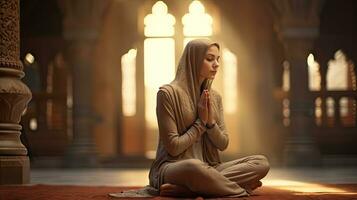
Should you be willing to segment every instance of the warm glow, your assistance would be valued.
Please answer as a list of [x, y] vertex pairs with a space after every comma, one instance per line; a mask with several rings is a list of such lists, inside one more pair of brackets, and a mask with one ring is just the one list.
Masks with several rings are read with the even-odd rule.
[[130, 49], [126, 54], [122, 56], [121, 60], [122, 78], [122, 92], [123, 108], [123, 112], [124, 116], [134, 116], [136, 113], [136, 60], [137, 50], [135, 49]]
[[346, 60], [346, 55], [345, 57], [344, 53], [340, 50], [335, 53], [334, 60], [330, 60], [328, 63], [327, 78], [326, 76], [327, 85], [327, 89], [330, 90], [347, 90], [348, 88], [348, 64]]
[[156, 151], [154, 150], [150, 150], [145, 152], [145, 157], [148, 159], [155, 159], [156, 155]]
[[224, 87], [223, 94], [224, 105], [225, 111], [226, 113], [231, 114], [235, 113], [237, 109], [238, 97], [237, 90], [237, 58], [235, 54], [234, 54], [229, 50], [225, 48], [222, 51], [222, 58], [224, 66], [222, 69], [223, 71], [223, 89]]
[[314, 64], [315, 62], [313, 54], [310, 53], [307, 59], [307, 62], [309, 66], [315, 65]]
[[281, 82], [283, 82], [282, 87], [283, 91], [289, 91], [290, 89], [290, 66], [288, 61], [284, 61], [283, 64], [283, 78], [282, 76], [283, 81]]
[[72, 82], [70, 78], [67, 81], [67, 93], [66, 104], [68, 108], [72, 108], [73, 107], [73, 103], [72, 88]]
[[284, 126], [287, 127], [290, 125], [290, 103], [289, 99], [285, 98], [284, 100], [283, 98], [282, 107], [283, 123]]
[[37, 119], [35, 118], [31, 118], [29, 122], [29, 126], [30, 130], [34, 131], [37, 130], [38, 126], [37, 125]]
[[335, 110], [334, 109], [334, 103], [335, 103], [333, 98], [329, 97], [326, 99], [327, 115], [329, 117], [333, 117], [334, 115]]
[[175, 72], [175, 48], [174, 39], [168, 38], [149, 38], [144, 40], [144, 71], [145, 93], [145, 116], [148, 123], [149, 127], [153, 128], [157, 128], [156, 117], [156, 95], [159, 88], [161, 86], [169, 83], [173, 80]]
[[340, 115], [341, 117], [345, 117], [348, 116], [349, 113], [348, 108], [348, 98], [346, 97], [342, 97], [340, 100]]
[[157, 1], [152, 8], [152, 14], [147, 15], [144, 19], [145, 28], [144, 31], [145, 36], [150, 37], [156, 37], [173, 36], [174, 34], [174, 28], [175, 20], [174, 16], [168, 13], [168, 9], [166, 4], [161, 1]]
[[[278, 179], [279, 180], [264, 180], [262, 185], [272, 187], [283, 190], [287, 190], [300, 193], [317, 193], [322, 194], [326, 193], [341, 194], [352, 194], [352, 193], [341, 189], [326, 186], [319, 184], [303, 182], [286, 180], [282, 180]], [[353, 193], [354, 194], [356, 194], [357, 193]]]
[[184, 48], [187, 44], [188, 43], [192, 40], [197, 39], [210, 39], [207, 37], [188, 37], [184, 38], [183, 44]]
[[355, 67], [353, 62], [349, 62], [350, 69], [351, 79], [352, 90], [356, 91], [357, 89], [357, 83], [356, 78]]
[[309, 54], [308, 59], [307, 57], [308, 70], [309, 80], [308, 78], [309, 84], [309, 89], [312, 91], [317, 91], [321, 89], [321, 77], [319, 71], [320, 66], [319, 65], [315, 60], [313, 54]]
[[315, 103], [315, 121], [317, 125], [321, 125], [322, 121], [321, 122], [322, 118], [321, 120], [322, 116], [322, 106], [321, 108], [322, 102], [321, 97], [317, 97], [319, 98], [316, 98]]
[[203, 5], [200, 1], [196, 0], [195, 0], [190, 4], [189, 9], [189, 13], [185, 14], [182, 18], [182, 22], [184, 26], [184, 36], [211, 36], [213, 31], [212, 30], [212, 25], [213, 21], [211, 16], [209, 14], [205, 13], [205, 9]]
[[31, 53], [27, 53], [25, 57], [25, 60], [30, 64], [34, 63], [35, 58], [34, 57]]

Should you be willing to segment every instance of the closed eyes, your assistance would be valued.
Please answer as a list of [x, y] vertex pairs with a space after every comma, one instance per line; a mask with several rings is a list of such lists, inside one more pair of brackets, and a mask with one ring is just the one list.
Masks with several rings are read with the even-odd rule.
[[[215, 60], [215, 59], [214, 55], [213, 57], [207, 57], [206, 60], [210, 62]], [[217, 60], [218, 63], [220, 59], [220, 58], [218, 55]]]

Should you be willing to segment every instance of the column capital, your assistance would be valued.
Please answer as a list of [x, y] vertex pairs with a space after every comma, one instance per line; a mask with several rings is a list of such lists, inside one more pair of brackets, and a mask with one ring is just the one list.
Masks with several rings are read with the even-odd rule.
[[286, 50], [287, 59], [293, 59], [297, 56], [297, 59], [305, 59], [313, 47], [314, 41], [319, 35], [319, 29], [320, 19], [319, 15], [324, 1], [322, 0], [271, 0], [272, 7], [274, 19], [274, 26], [276, 31]]
[[64, 32], [64, 38], [68, 40], [93, 40], [97, 38], [99, 34], [99, 29], [103, 22], [103, 18], [112, 0], [75, 0], [77, 1], [69, 0], [62, 1], [58, 1], [61, 9], [64, 16], [63, 24]]
[[296, 38], [292, 39], [291, 38], [283, 40], [283, 44], [285, 51], [285, 55], [286, 59], [290, 62], [293, 62], [294, 60], [298, 60], [306, 62], [306, 60], [308, 56], [312, 51], [314, 47], [314, 44], [315, 40], [311, 38], [307, 39], [308, 38]]
[[320, 12], [324, 3], [324, 0], [271, 0], [272, 10], [273, 15], [275, 20], [275, 25], [279, 27], [287, 27], [291, 26], [296, 27], [318, 27], [320, 22]]
[[306, 58], [312, 49], [314, 44], [315, 39], [319, 36], [320, 12], [324, 3], [324, 0], [270, 0], [273, 15], [274, 19], [274, 25], [275, 29], [285, 48], [286, 59], [290, 62], [294, 62], [300, 65], [302, 65], [298, 67], [305, 67]]

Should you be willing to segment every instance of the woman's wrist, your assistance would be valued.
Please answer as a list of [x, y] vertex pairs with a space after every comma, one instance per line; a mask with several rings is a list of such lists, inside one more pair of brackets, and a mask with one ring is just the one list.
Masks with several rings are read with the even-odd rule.
[[203, 126], [207, 126], [207, 122], [203, 121], [202, 119], [198, 117], [198, 120], [197, 118], [198, 123], [202, 125]]

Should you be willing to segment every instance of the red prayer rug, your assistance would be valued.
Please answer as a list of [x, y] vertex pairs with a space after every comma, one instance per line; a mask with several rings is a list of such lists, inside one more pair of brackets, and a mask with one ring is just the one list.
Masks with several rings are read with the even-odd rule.
[[[98, 200], [119, 199], [117, 198], [112, 198], [107, 195], [110, 193], [116, 193], [125, 190], [139, 188], [137, 187], [128, 187], [88, 186], [49, 185], [43, 185], [38, 185], [22, 186], [0, 186], [0, 200]], [[254, 195], [249, 197], [243, 197], [237, 199], [262, 200], [353, 200], [353, 199], [357, 200], [357, 184], [342, 184], [330, 185], [313, 184], [306, 186], [292, 185], [280, 186], [264, 186], [256, 190]], [[161, 199], [174, 199], [176, 198], [160, 197], [155, 197], [153, 198], [129, 198], [132, 199]], [[214, 198], [225, 200], [234, 198]], [[198, 197], [195, 199], [203, 199], [202, 197]]]

